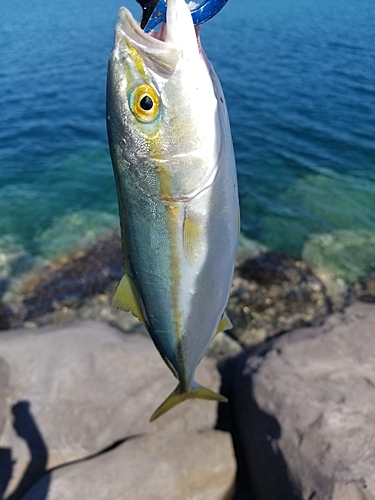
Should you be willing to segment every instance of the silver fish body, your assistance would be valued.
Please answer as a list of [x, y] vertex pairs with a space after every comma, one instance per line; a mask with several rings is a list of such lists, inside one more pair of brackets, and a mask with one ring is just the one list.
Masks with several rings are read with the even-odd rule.
[[167, 21], [159, 34], [145, 34], [127, 10], [122, 7], [116, 28], [115, 43], [109, 64], [107, 92], [107, 123], [110, 149], [118, 193], [125, 275], [116, 292], [113, 302], [115, 307], [131, 311], [144, 323], [161, 355], [179, 381], [177, 388], [153, 415], [154, 419], [178, 403], [190, 397], [223, 400], [224, 398], [200, 386], [194, 379], [195, 370], [216, 332], [231, 325], [225, 314], [237, 251], [239, 211], [235, 163], [228, 117], [221, 86], [202, 49], [185, 0], [168, 0]]

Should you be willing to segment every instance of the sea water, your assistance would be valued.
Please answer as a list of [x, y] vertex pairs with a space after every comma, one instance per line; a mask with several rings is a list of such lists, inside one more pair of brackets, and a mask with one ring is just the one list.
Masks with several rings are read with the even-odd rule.
[[[229, 0], [224, 9], [201, 28], [202, 44], [222, 83], [228, 106], [237, 161], [243, 234], [272, 249], [300, 255], [311, 241], [331, 235], [369, 235], [370, 241], [375, 233], [375, 2], [368, 0]], [[27, 252], [30, 256], [48, 258], [70, 250], [86, 239], [93, 238], [107, 228], [118, 226], [116, 190], [108, 151], [105, 120], [105, 97], [107, 62], [113, 42], [113, 30], [119, 7], [124, 3], [139, 20], [142, 11], [135, 0], [27, 0], [5, 0], [0, 3], [0, 248]]]

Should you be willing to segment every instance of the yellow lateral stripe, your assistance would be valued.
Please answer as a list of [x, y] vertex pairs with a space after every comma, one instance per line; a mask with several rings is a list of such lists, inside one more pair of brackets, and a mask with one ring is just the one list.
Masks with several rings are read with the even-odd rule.
[[[178, 237], [181, 230], [180, 223], [179, 224], [181, 207], [177, 204], [171, 204], [167, 203], [164, 205], [168, 225], [169, 239], [169, 245], [171, 253], [170, 266], [170, 277], [171, 283], [170, 290], [171, 304], [173, 315], [173, 323], [177, 344], [177, 356], [179, 364], [183, 377], [182, 384], [185, 384], [185, 369], [183, 357], [182, 334], [182, 316], [179, 303], [179, 292], [181, 277], [179, 268], [180, 258], [178, 248]], [[159, 194], [160, 200], [169, 200], [172, 196], [171, 176], [168, 167], [168, 163], [163, 161], [163, 150], [162, 148], [164, 136], [161, 119], [159, 129], [147, 138], [150, 155], [154, 162], [159, 182]]]
[[[183, 378], [185, 379], [185, 370], [183, 357], [182, 334], [181, 321], [182, 317], [178, 299], [179, 297], [179, 290], [181, 278], [179, 268], [178, 239], [177, 237], [179, 229], [179, 217], [181, 209], [179, 205], [166, 205], [171, 245], [171, 249], [172, 251], [170, 268], [171, 272], [171, 294], [173, 314], [174, 329], [176, 337], [178, 350], [177, 355], [180, 367], [183, 374]], [[183, 379], [181, 383], [186, 382]]]

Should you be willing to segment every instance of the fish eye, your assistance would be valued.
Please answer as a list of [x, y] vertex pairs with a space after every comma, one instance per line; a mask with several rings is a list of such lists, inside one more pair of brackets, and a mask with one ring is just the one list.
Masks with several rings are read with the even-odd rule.
[[154, 104], [152, 99], [149, 95], [145, 95], [140, 102], [140, 105], [143, 110], [147, 111], [151, 110]]
[[159, 98], [155, 90], [148, 84], [144, 84], [134, 89], [130, 97], [130, 107], [133, 114], [138, 120], [145, 123], [149, 123], [153, 121], [158, 114], [159, 108]]

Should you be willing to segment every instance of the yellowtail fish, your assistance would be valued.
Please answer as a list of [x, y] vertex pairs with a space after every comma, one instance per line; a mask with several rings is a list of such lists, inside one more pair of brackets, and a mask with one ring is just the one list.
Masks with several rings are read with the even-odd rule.
[[178, 386], [152, 416], [153, 420], [189, 397], [225, 401], [224, 397], [201, 386], [194, 380], [195, 370], [215, 334], [232, 326], [225, 313], [232, 279], [237, 248], [239, 211], [235, 163], [229, 123], [222, 89], [215, 73], [204, 53], [185, 0], [168, 0], [167, 19], [159, 32], [144, 33], [127, 9], [121, 8], [115, 31], [115, 43], [109, 62], [107, 96], [107, 122], [110, 150], [118, 193], [125, 274], [113, 298], [114, 307], [133, 312], [145, 325], [162, 357], [178, 380]]

